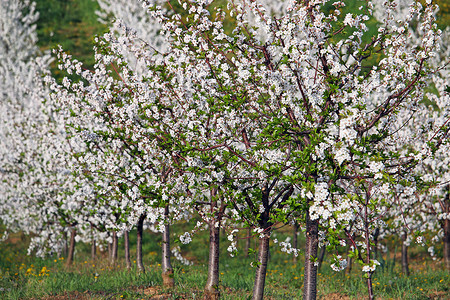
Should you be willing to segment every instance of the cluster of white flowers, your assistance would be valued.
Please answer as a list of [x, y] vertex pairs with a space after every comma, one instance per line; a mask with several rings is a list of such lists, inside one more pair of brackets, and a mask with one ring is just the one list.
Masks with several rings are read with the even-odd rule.
[[347, 260], [340, 255], [337, 255], [334, 259], [334, 264], [333, 262], [330, 266], [334, 271], [338, 272], [343, 270], [347, 267], [348, 263]]
[[369, 272], [373, 273], [376, 269], [377, 266], [381, 263], [376, 260], [370, 260], [370, 263], [363, 266], [362, 269], [363, 272]]
[[179, 238], [181, 242], [181, 243], [185, 244], [189, 244], [192, 240], [192, 238], [189, 232], [185, 232], [184, 234], [179, 237]]

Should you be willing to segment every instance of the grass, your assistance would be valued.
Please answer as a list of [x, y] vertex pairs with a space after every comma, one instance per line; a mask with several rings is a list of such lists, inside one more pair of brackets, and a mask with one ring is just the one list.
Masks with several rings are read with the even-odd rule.
[[[129, 271], [125, 270], [123, 258], [114, 269], [108, 264], [106, 253], [100, 253], [95, 261], [89, 260], [90, 250], [89, 245], [77, 244], [74, 266], [65, 268], [64, 258], [50, 257], [45, 260], [26, 255], [28, 238], [19, 233], [11, 235], [7, 241], [0, 245], [0, 299], [152, 299], [156, 294], [166, 299], [200, 299], [207, 275], [208, 233], [204, 231], [197, 235], [189, 245], [181, 245], [182, 255], [195, 263], [190, 266], [185, 266], [176, 261], [173, 262], [176, 285], [173, 289], [165, 290], [162, 286], [161, 272], [160, 235], [145, 231], [144, 240], [144, 263], [148, 272], [139, 275], [135, 269]], [[442, 269], [440, 263], [431, 261], [424, 247], [411, 247], [411, 274], [408, 278], [401, 273], [399, 253], [384, 253], [383, 264], [374, 275], [374, 292], [379, 299], [450, 299], [450, 273]], [[272, 244], [266, 282], [265, 299], [299, 299], [302, 295], [303, 273], [303, 257], [298, 258], [298, 263], [294, 263], [292, 257], [281, 252], [279, 246]], [[226, 251], [228, 243], [223, 235], [221, 242], [220, 286], [222, 299], [249, 299], [252, 291], [255, 269], [249, 266], [256, 256], [245, 257], [241, 250], [236, 258], [231, 258]], [[318, 274], [318, 297], [324, 299], [360, 299], [366, 297], [366, 282], [362, 279], [360, 269], [355, 264], [351, 274], [333, 272], [326, 261]], [[186, 224], [173, 226], [173, 239], [186, 230]], [[284, 240], [290, 233], [288, 227], [276, 233], [278, 240]], [[135, 243], [135, 232], [131, 232], [130, 239], [133, 255]], [[123, 245], [119, 244], [119, 257], [123, 257]], [[391, 241], [392, 250], [398, 241]], [[239, 245], [240, 249], [244, 247], [242, 239]], [[257, 240], [252, 240], [253, 246]]]
[[[85, 68], [89, 69], [93, 67], [94, 61], [93, 41], [95, 36], [103, 34], [107, 31], [106, 25], [100, 23], [95, 12], [99, 9], [98, 2], [91, 0], [35, 0], [36, 4], [36, 10], [41, 14], [37, 24], [38, 44], [43, 51], [55, 49], [60, 44], [65, 51], [84, 63]], [[55, 60], [50, 67], [53, 75], [59, 80], [68, 75], [57, 68], [57, 63]]]

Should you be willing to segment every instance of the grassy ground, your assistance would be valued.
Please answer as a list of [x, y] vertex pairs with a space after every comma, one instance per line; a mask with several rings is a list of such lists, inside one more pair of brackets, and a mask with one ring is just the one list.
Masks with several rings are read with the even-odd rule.
[[[69, 268], [65, 267], [64, 258], [50, 257], [46, 259], [39, 259], [26, 255], [27, 238], [20, 234], [14, 234], [4, 243], [0, 245], [0, 299], [200, 299], [207, 274], [208, 239], [207, 232], [202, 232], [188, 245], [182, 245], [182, 255], [195, 263], [191, 266], [185, 266], [174, 260], [174, 273], [176, 284], [173, 289], [167, 290], [162, 287], [159, 244], [161, 240], [159, 235], [146, 232], [144, 239], [144, 263], [148, 272], [140, 275], [135, 270], [127, 271], [122, 258], [114, 269], [108, 265], [106, 253], [101, 253], [95, 261], [89, 260], [89, 245], [78, 244], [74, 265]], [[380, 299], [450, 299], [450, 274], [441, 268], [441, 264], [430, 259], [424, 248], [411, 248], [411, 274], [408, 278], [401, 273], [399, 253], [385, 253], [383, 263], [374, 276], [374, 294]], [[265, 291], [266, 299], [301, 299], [303, 275], [302, 262], [304, 258], [300, 256], [297, 263], [293, 263], [293, 258], [281, 252], [279, 246], [272, 244]], [[255, 257], [245, 257], [241, 251], [236, 258], [232, 258], [226, 253], [227, 241], [223, 238], [221, 246], [221, 280], [220, 284], [222, 299], [250, 299], [255, 269], [249, 265]], [[323, 299], [360, 299], [366, 297], [366, 283], [361, 278], [361, 271], [356, 265], [350, 274], [333, 272], [325, 262], [318, 275], [318, 287], [319, 297]], [[277, 238], [282, 241], [290, 232], [277, 232]], [[183, 228], [175, 226], [174, 235], [184, 232]], [[133, 252], [135, 243], [135, 232], [130, 237]], [[119, 256], [123, 256], [123, 247], [120, 243]], [[392, 242], [392, 250], [397, 242]], [[239, 246], [242, 250], [243, 240]]]

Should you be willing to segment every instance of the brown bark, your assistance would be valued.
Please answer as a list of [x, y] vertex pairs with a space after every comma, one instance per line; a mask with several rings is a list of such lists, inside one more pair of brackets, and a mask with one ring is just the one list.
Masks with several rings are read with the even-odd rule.
[[169, 216], [169, 208], [170, 207], [166, 206], [164, 212], [164, 217], [165, 221], [162, 245], [162, 271], [163, 285], [166, 287], [173, 287], [174, 285], [173, 269], [171, 265], [171, 261], [170, 240], [170, 228], [168, 220]]
[[114, 231], [112, 236], [113, 242], [112, 241], [111, 251], [110, 264], [113, 266], [115, 266], [117, 261], [118, 255], [118, 238], [117, 233], [118, 232]]
[[216, 196], [217, 189], [213, 187], [211, 190], [211, 213], [215, 216], [209, 220], [209, 224], [210, 236], [208, 270], [208, 276], [204, 291], [204, 300], [218, 300], [220, 295], [219, 290], [219, 278], [220, 240], [220, 233], [221, 229], [220, 225], [224, 211], [226, 206], [224, 202], [218, 210]]
[[410, 275], [408, 259], [408, 247], [405, 243], [405, 242], [407, 238], [407, 233], [405, 232], [401, 235], [402, 243], [401, 257], [402, 261], [402, 272], [407, 276], [409, 276]]
[[444, 246], [443, 251], [444, 260], [446, 268], [446, 269], [450, 271], [450, 221], [448, 218], [443, 221], [444, 225], [443, 232], [444, 230], [443, 242]]
[[75, 242], [76, 230], [74, 227], [71, 231], [70, 238], [70, 243], [68, 251], [68, 254], [66, 262], [66, 266], [71, 266], [73, 262], [74, 253], [75, 247]]
[[62, 250], [60, 254], [60, 256], [65, 257], [69, 256], [68, 255], [68, 246], [67, 237], [67, 233], [65, 230], [62, 235], [63, 235], [63, 245]]
[[317, 265], [315, 260], [317, 259], [318, 243], [318, 227], [319, 223], [318, 220], [310, 220], [309, 209], [306, 214], [306, 239], [305, 260], [304, 279], [303, 300], [309, 300], [316, 299], [317, 295]]
[[213, 300], [219, 299], [219, 257], [220, 253], [219, 249], [220, 231], [220, 227], [215, 227], [215, 221], [211, 219], [209, 226], [210, 232], [210, 236], [208, 270], [208, 277], [204, 293], [204, 299]]
[[368, 296], [369, 300], [373, 300], [374, 298], [373, 288], [372, 281], [372, 272], [368, 272], [367, 274], [368, 274], [367, 282], [368, 288], [368, 294], [369, 294]]
[[145, 213], [144, 215], [143, 215], [139, 218], [137, 226], [137, 237], [136, 254], [136, 258], [137, 268], [139, 273], [145, 273], [145, 268], [143, 264], [142, 246], [143, 240], [143, 224], [146, 217]]
[[129, 271], [131, 268], [130, 249], [129, 246], [129, 233], [127, 229], [125, 232], [124, 230], [124, 245], [125, 257], [126, 267]]
[[253, 291], [253, 295], [252, 300], [258, 300], [263, 299], [265, 283], [265, 279], [269, 257], [269, 251], [270, 231], [269, 233], [265, 233], [263, 237], [259, 239], [258, 259], [258, 263], [254, 285]]

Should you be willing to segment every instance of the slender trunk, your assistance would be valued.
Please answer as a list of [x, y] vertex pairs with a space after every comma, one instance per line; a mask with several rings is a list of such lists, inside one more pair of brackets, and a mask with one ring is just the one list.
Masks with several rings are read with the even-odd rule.
[[62, 250], [60, 256], [65, 257], [69, 256], [68, 255], [68, 246], [67, 237], [67, 233], [65, 230], [62, 235], [63, 235], [63, 245]]
[[115, 232], [114, 230], [112, 238], [113, 240], [111, 250], [110, 264], [114, 267], [117, 261], [118, 255], [118, 238], [116, 230]]
[[204, 293], [204, 299], [213, 300], [219, 299], [219, 257], [220, 253], [219, 249], [220, 231], [220, 226], [216, 227], [215, 224], [215, 219], [211, 220], [209, 225], [210, 233], [210, 237], [208, 269], [208, 277]]
[[325, 254], [326, 250], [326, 249], [325, 245], [323, 245], [320, 251], [319, 257], [318, 260], [319, 265], [318, 266], [318, 271], [320, 271], [320, 269], [321, 269]]
[[125, 257], [126, 267], [129, 271], [131, 268], [130, 249], [129, 246], [129, 233], [127, 229], [125, 232], [124, 230], [124, 243]]
[[211, 189], [211, 212], [214, 216], [209, 221], [210, 239], [209, 248], [208, 275], [207, 282], [205, 286], [204, 295], [204, 300], [219, 300], [219, 269], [220, 247], [219, 249], [220, 241], [220, 224], [225, 207], [224, 203], [218, 211], [216, 195], [217, 190], [214, 186]]
[[407, 238], [407, 233], [405, 232], [401, 235], [402, 243], [401, 257], [402, 261], [402, 272], [407, 276], [411, 275], [410, 274], [409, 270], [408, 257], [408, 247], [405, 243], [405, 242]]
[[71, 266], [73, 262], [74, 253], [75, 247], [75, 242], [76, 230], [74, 227], [71, 231], [70, 238], [70, 242], [68, 254], [66, 262], [66, 266]]
[[165, 221], [162, 245], [162, 271], [163, 283], [165, 287], [173, 287], [174, 285], [173, 269], [171, 265], [171, 261], [170, 240], [170, 228], [168, 220], [169, 216], [169, 208], [170, 207], [166, 206], [164, 212], [164, 217]]
[[[296, 249], [298, 248], [298, 232], [299, 226], [297, 222], [295, 222], [293, 226], [294, 229], [293, 234], [293, 238], [292, 247]], [[293, 263], [296, 264], [297, 264], [298, 258], [297, 260], [297, 256], [294, 255], [293, 259]]]
[[142, 253], [143, 233], [143, 225], [146, 215], [144, 214], [139, 218], [137, 226], [137, 237], [136, 254], [136, 258], [137, 268], [139, 273], [145, 273], [145, 268], [143, 264]]
[[318, 266], [316, 262], [317, 257], [318, 245], [318, 227], [319, 223], [318, 220], [310, 220], [309, 209], [306, 214], [306, 241], [305, 258], [304, 281], [303, 300], [309, 300], [316, 299], [317, 295], [317, 268]]
[[448, 218], [443, 221], [444, 225], [443, 232], [444, 230], [443, 242], [444, 246], [443, 251], [444, 260], [445, 264], [447, 270], [450, 271], [450, 221]]
[[373, 288], [372, 281], [372, 272], [368, 272], [367, 275], [368, 273], [367, 281], [368, 289], [368, 293], [369, 295], [368, 296], [369, 300], [373, 300], [374, 298]]
[[258, 259], [258, 263], [254, 285], [253, 291], [253, 295], [252, 300], [258, 300], [263, 299], [265, 283], [265, 279], [269, 257], [269, 250], [270, 232], [265, 233], [263, 237], [259, 239]]
[[248, 228], [247, 229], [247, 238], [245, 240], [245, 247], [244, 254], [245, 252], [245, 257], [248, 257], [249, 255], [250, 246], [251, 242], [251, 236], [252, 232], [250, 227]]
[[96, 258], [96, 243], [95, 239], [92, 240], [91, 249], [91, 259], [94, 261]]

